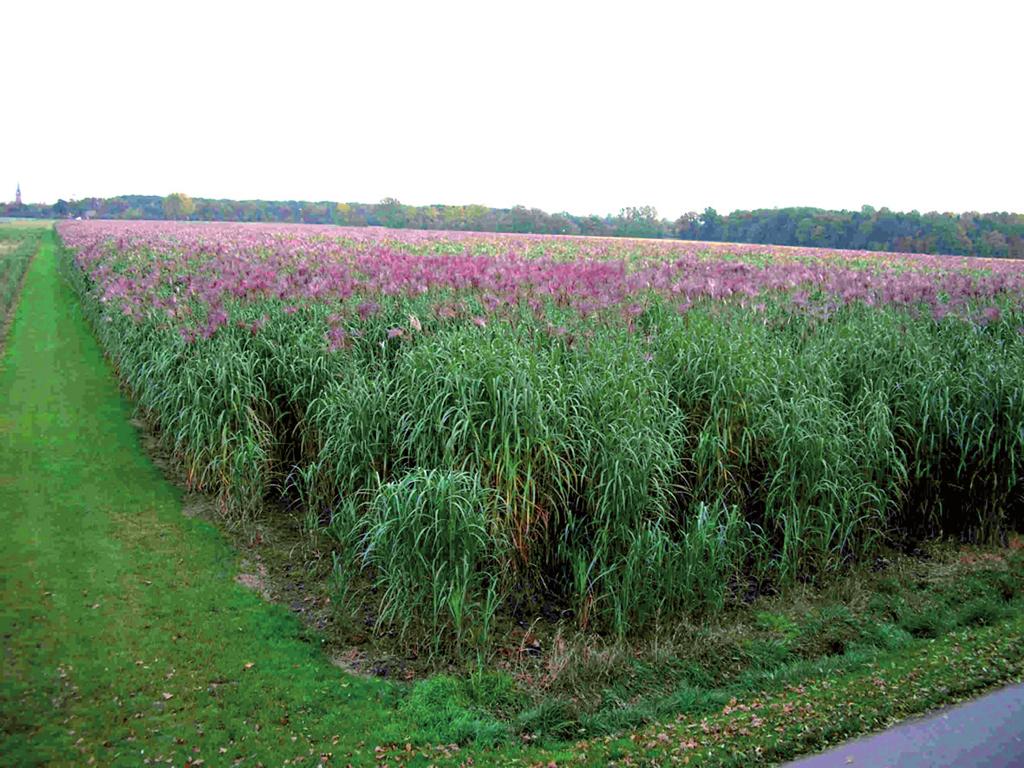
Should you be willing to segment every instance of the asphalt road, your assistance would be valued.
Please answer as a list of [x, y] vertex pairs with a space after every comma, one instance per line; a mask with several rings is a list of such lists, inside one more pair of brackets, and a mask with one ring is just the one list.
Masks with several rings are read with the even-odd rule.
[[966, 768], [1024, 768], [1024, 685], [1015, 685], [923, 718], [908, 721], [883, 732], [841, 745], [826, 752], [788, 764], [788, 768], [939, 768], [955, 766]]

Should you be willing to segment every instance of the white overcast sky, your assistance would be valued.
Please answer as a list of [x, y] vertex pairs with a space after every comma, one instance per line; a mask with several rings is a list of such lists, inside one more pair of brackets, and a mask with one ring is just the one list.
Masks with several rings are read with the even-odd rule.
[[902, 210], [1024, 210], [1024, 2], [967, 2], [626, 2], [298, 2], [11, 2], [2, 9], [3, 111], [0, 121], [0, 199], [11, 199], [20, 180], [26, 201], [183, 191], [193, 196], [374, 202], [388, 195], [410, 204], [468, 203], [604, 214], [628, 205], [655, 205], [664, 218], [686, 211], [803, 205], [856, 209], [865, 204]]

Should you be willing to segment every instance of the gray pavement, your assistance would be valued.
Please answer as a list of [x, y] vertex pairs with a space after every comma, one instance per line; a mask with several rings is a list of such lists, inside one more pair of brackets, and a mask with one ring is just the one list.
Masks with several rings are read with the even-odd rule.
[[965, 768], [1024, 768], [1024, 685], [1015, 685], [989, 694], [975, 700], [917, 719], [906, 721], [888, 730], [841, 745], [823, 753], [788, 764], [788, 768], [940, 768], [955, 766]]

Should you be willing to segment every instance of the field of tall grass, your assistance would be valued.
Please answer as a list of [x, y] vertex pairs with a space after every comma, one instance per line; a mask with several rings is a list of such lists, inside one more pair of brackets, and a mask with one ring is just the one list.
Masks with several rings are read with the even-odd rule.
[[8, 317], [11, 312], [29, 262], [40, 245], [41, 230], [36, 227], [23, 226], [18, 223], [0, 222], [0, 344], [4, 339]]
[[337, 579], [349, 598], [374, 602], [377, 627], [441, 649], [487, 645], [498, 613], [520, 612], [535, 599], [555, 604], [580, 627], [628, 637], [675, 615], [701, 615], [797, 580], [823, 580], [888, 548], [937, 537], [994, 542], [1024, 523], [1024, 264], [846, 252], [592, 240], [288, 227], [68, 221], [57, 227], [65, 246], [61, 262], [120, 377], [196, 489], [215, 494], [230, 520], [277, 513], [282, 504], [301, 510], [310, 532], [331, 541]]

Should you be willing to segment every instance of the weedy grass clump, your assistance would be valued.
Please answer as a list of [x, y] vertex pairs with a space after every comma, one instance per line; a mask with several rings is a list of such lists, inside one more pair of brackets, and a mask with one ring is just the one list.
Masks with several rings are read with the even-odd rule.
[[[408, 697], [402, 701], [398, 708], [401, 715], [417, 727], [413, 734], [403, 733], [400, 738], [411, 737], [424, 742], [464, 744], [470, 742], [483, 746], [491, 746], [506, 741], [509, 735], [508, 725], [496, 719], [490, 710], [495, 707], [495, 702], [487, 699], [482, 700], [473, 684], [447, 675], [438, 675], [430, 679], [415, 683]], [[511, 681], [505, 678], [506, 684], [511, 686]]]

